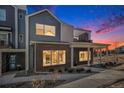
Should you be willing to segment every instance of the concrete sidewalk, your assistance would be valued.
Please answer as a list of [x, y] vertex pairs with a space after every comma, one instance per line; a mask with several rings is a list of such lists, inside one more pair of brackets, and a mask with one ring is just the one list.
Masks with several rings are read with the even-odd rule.
[[110, 84], [116, 81], [116, 80], [123, 79], [124, 79], [124, 72], [123, 71], [109, 70], [104, 70], [106, 71], [102, 71], [102, 72], [88, 77], [77, 80], [63, 85], [57, 86], [57, 88], [95, 88], [100, 87], [107, 84]]

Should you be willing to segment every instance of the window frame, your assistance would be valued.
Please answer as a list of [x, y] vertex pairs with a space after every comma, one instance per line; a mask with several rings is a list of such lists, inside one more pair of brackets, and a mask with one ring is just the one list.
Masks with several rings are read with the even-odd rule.
[[[43, 59], [42, 57], [43, 60], [43, 67], [52, 66], [58, 65], [62, 65], [66, 64], [66, 50], [44, 50], [42, 51], [43, 55]], [[43, 52], [45, 51], [50, 51], [50, 56], [51, 60], [50, 58], [51, 62], [50, 60], [51, 63], [48, 65], [44, 64], [45, 63], [44, 60], [44, 53]], [[51, 52], [55, 51], [59, 52], [57, 54], [57, 60], [58, 62], [57, 63], [53, 63], [53, 53]], [[64, 51], [64, 58], [65, 56], [64, 60], [65, 59], [63, 63], [61, 61], [60, 63], [59, 55], [60, 51]]]
[[[91, 60], [91, 50], [89, 53], [89, 55], [88, 55], [88, 51], [83, 51], [79, 51], [79, 62]], [[83, 57], [81, 61], [81, 52], [83, 53], [87, 53], [85, 56], [86, 58], [84, 60]], [[86, 56], [87, 54], [87, 57]]]
[[[39, 35], [39, 36], [49, 36], [49, 37], [55, 37], [56, 36], [56, 26], [53, 25], [39, 24], [39, 23], [37, 23], [35, 24], [35, 33], [36, 33], [36, 35]], [[50, 32], [53, 33], [53, 35], [51, 34], [50, 35], [46, 34], [47, 33], [47, 28], [46, 27], [54, 27], [54, 32]], [[42, 34], [39, 34], [37, 33], [37, 25], [42, 25], [43, 26]], [[39, 30], [40, 30], [40, 29]], [[51, 30], [52, 31], [52, 30]], [[40, 32], [40, 31], [39, 32]]]
[[[9, 43], [9, 32], [6, 32], [0, 31], [1, 36], [2, 35], [6, 35], [6, 40], [3, 40], [7, 42], [4, 44], [8, 45]], [[1, 41], [1, 40], [0, 39], [0, 41]]]

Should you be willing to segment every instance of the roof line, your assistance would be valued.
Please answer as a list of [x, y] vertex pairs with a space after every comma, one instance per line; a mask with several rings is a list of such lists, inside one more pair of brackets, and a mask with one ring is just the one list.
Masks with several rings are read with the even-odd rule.
[[61, 19], [58, 18], [51, 12], [47, 9], [42, 9], [44, 10], [40, 10], [38, 11], [27, 15], [27, 17], [30, 17], [36, 15], [40, 13], [42, 13], [46, 11], [47, 12], [58, 21], [63, 24], [63, 22], [59, 20]]

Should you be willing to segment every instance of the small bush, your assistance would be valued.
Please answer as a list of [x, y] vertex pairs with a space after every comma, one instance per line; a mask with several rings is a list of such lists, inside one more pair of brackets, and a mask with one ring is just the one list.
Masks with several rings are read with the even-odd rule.
[[78, 74], [79, 73], [82, 71], [79, 69], [76, 70]]
[[72, 69], [68, 69], [68, 73], [71, 73], [75, 70]]
[[66, 69], [65, 67], [64, 71], [68, 71], [67, 67]]
[[113, 66], [115, 64], [113, 62], [109, 62], [109, 65]]
[[118, 63], [114, 62], [112, 63], [115, 65]]
[[49, 72], [54, 72], [54, 69], [49, 69]]
[[86, 72], [87, 73], [91, 73], [91, 69], [87, 69]]
[[104, 64], [107, 66], [110, 64], [107, 62]]
[[62, 70], [58, 70], [59, 73], [62, 73]]

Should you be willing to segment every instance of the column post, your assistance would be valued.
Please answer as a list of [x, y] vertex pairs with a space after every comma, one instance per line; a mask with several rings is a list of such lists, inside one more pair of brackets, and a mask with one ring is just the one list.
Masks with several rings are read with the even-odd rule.
[[88, 46], [88, 66], [92, 65], [90, 63], [90, 48]]
[[74, 49], [75, 48], [71, 47], [71, 68], [75, 67], [74, 66], [74, 60], [73, 62], [74, 56]]
[[97, 60], [99, 63], [99, 53], [98, 48], [96, 49], [97, 55]]
[[102, 51], [100, 47], [100, 65], [102, 62]]
[[108, 61], [108, 47], [106, 47], [106, 53], [107, 63]]

